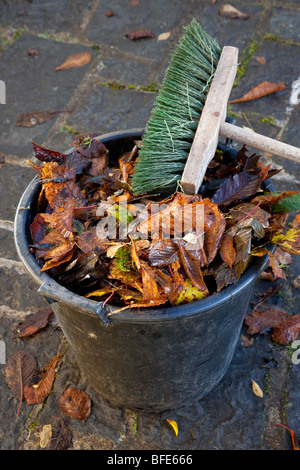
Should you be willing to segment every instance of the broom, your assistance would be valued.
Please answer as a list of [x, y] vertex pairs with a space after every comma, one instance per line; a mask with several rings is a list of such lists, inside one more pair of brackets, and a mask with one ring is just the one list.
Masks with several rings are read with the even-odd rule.
[[222, 50], [214, 38], [210, 37], [194, 18], [186, 28], [172, 57], [156, 99], [142, 139], [142, 144], [131, 182], [134, 194], [170, 194], [180, 188], [187, 194], [197, 193], [203, 180], [208, 164], [214, 156], [220, 135], [271, 153], [300, 162], [300, 149], [244, 129], [225, 122], [227, 104], [236, 74], [238, 58], [238, 48], [225, 46]]

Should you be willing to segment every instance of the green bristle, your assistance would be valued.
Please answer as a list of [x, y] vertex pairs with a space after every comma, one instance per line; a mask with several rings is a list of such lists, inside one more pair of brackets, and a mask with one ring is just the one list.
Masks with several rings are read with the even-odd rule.
[[147, 124], [134, 174], [131, 181], [134, 194], [165, 194], [174, 192], [178, 187], [201, 114], [209, 87], [221, 54], [221, 49], [215, 40], [207, 34], [198, 22], [194, 18], [189, 25], [184, 28], [184, 32], [172, 57], [156, 99], [152, 112]]

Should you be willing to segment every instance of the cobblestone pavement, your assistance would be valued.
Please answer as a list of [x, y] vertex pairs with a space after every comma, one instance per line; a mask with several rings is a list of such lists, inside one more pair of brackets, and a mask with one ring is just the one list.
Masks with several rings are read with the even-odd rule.
[[[1, 0], [0, 5], [0, 78], [6, 85], [6, 104], [1, 104], [0, 149], [5, 162], [0, 169], [0, 308], [1, 316], [0, 339], [5, 345], [7, 359], [18, 349], [24, 349], [35, 356], [41, 368], [60, 351], [64, 352], [51, 394], [43, 404], [30, 406], [24, 402], [17, 417], [18, 401], [14, 398], [5, 381], [5, 364], [0, 364], [0, 449], [39, 449], [40, 430], [44, 424], [57, 425], [53, 416], [62, 416], [58, 403], [65, 386], [72, 385], [85, 390], [92, 398], [92, 411], [85, 423], [74, 418], [71, 422], [73, 433], [72, 449], [231, 450], [292, 450], [291, 436], [286, 430], [273, 424], [284, 424], [300, 435], [300, 366], [291, 362], [290, 347], [274, 348], [269, 333], [255, 337], [252, 347], [246, 347], [239, 341], [229, 370], [219, 385], [204, 398], [190, 405], [164, 413], [148, 413], [135, 410], [114, 408], [88, 386], [54, 316], [45, 330], [28, 339], [15, 339], [14, 332], [17, 324], [29, 314], [45, 306], [46, 302], [37, 292], [35, 283], [25, 271], [16, 253], [13, 236], [13, 224], [16, 207], [23, 192], [34, 175], [25, 160], [32, 157], [32, 141], [59, 152], [70, 148], [76, 133], [102, 134], [111, 131], [144, 127], [148, 118], [171, 53], [182, 32], [182, 27], [195, 17], [220, 44], [238, 46], [241, 65], [236, 84], [232, 91], [232, 98], [239, 97], [262, 81], [285, 82], [287, 89], [257, 100], [228, 106], [228, 115], [235, 116], [237, 125], [250, 127], [258, 132], [299, 147], [300, 97], [300, 1], [241, 1], [232, 3], [239, 10], [250, 15], [247, 19], [232, 19], [219, 15], [221, 0], [73, 0]], [[300, 299], [299, 290], [292, 285], [299, 272], [299, 260], [293, 255], [293, 261], [286, 269], [287, 278], [279, 292], [269, 301], [293, 314], [299, 313]], [[275, 177], [278, 190], [299, 188], [300, 170], [297, 163], [274, 156], [271, 161], [283, 170]], [[69, 111], [56, 114], [48, 122], [29, 128], [15, 126], [20, 114], [38, 110]], [[69, 55], [85, 51], [91, 52], [91, 61], [84, 66], [61, 71], [55, 70]], [[151, 30], [156, 38], [131, 41], [125, 34], [141, 28]], [[267, 291], [271, 283], [260, 279], [255, 288], [255, 294]], [[256, 381], [265, 393], [261, 399], [251, 389], [251, 380]], [[165, 419], [174, 419], [178, 424], [179, 432], [177, 437]], [[276, 368], [261, 367], [272, 358], [278, 363]], [[170, 32], [168, 39], [159, 40], [159, 34]], [[104, 14], [111, 10], [115, 13], [111, 16]]]

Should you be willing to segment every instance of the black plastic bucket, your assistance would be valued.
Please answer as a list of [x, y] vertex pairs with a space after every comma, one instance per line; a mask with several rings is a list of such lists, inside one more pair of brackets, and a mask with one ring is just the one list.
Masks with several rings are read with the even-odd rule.
[[[29, 248], [31, 242], [29, 227], [36, 213], [36, 205], [41, 186], [36, 177], [25, 191], [18, 205], [15, 220], [15, 243], [20, 258], [31, 275], [38, 283], [40, 292], [51, 304], [55, 315], [85, 377], [94, 390], [104, 397], [113, 405], [157, 411], [161, 411], [185, 405], [203, 397], [216, 386], [225, 374], [233, 356], [240, 333], [243, 321], [255, 283], [259, 275], [267, 266], [268, 257], [258, 258], [254, 261], [238, 282], [225, 288], [221, 292], [190, 304], [173, 307], [122, 311], [107, 318], [106, 314], [110, 311], [111, 306], [107, 304], [103, 309], [102, 304], [75, 294], [53, 280], [46, 272], [40, 273], [40, 268]], [[138, 129], [102, 135], [98, 138], [109, 148], [111, 155], [131, 149], [133, 140], [140, 139], [143, 131]]]

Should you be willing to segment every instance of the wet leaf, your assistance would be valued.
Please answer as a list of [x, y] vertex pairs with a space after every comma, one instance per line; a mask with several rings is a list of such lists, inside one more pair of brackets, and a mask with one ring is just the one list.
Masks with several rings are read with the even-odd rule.
[[264, 97], [268, 95], [276, 92], [285, 90], [286, 87], [284, 82], [274, 83], [268, 81], [264, 81], [252, 89], [247, 93], [240, 98], [228, 101], [229, 104], [243, 102], [253, 100]]
[[50, 315], [52, 315], [53, 311], [51, 307], [39, 310], [37, 313], [33, 314], [27, 315], [24, 322], [18, 325], [15, 336], [19, 338], [31, 336], [42, 329], [46, 327], [48, 323]]
[[209, 293], [206, 285], [203, 279], [201, 268], [199, 260], [190, 254], [188, 250], [186, 250], [181, 240], [177, 240], [179, 251], [180, 261], [188, 277], [193, 285], [205, 296]]
[[261, 183], [261, 177], [258, 175], [252, 175], [246, 171], [236, 174], [232, 177], [227, 178], [220, 186], [220, 187], [211, 200], [216, 204], [225, 206], [235, 201], [245, 199], [253, 195], [257, 192], [260, 187]]
[[273, 330], [272, 339], [276, 342], [280, 344], [288, 344], [296, 340], [300, 331], [300, 314], [291, 316], [287, 315], [285, 319], [278, 324], [274, 326]]
[[286, 315], [287, 315], [285, 311], [274, 308], [267, 308], [261, 311], [255, 310], [245, 316], [245, 323], [248, 328], [247, 331], [248, 334], [256, 334], [266, 329], [271, 328], [279, 324], [286, 319]]
[[287, 252], [291, 254], [300, 254], [300, 229], [296, 229], [292, 228], [285, 233], [280, 233], [276, 234], [273, 236], [271, 241], [281, 248], [282, 250]]
[[37, 159], [43, 162], [56, 162], [60, 163], [64, 160], [65, 156], [65, 155], [59, 152], [58, 152], [44, 148], [34, 142], [32, 142], [33, 147], [34, 155]]
[[73, 435], [72, 432], [68, 419], [61, 419], [60, 418], [59, 423], [52, 436], [48, 446], [47, 449], [52, 450], [66, 450], [70, 447], [72, 440]]
[[255, 395], [261, 398], [263, 398], [263, 394], [264, 395], [262, 390], [260, 386], [253, 380], [252, 381], [252, 389]]
[[19, 127], [23, 127], [30, 128], [44, 123], [54, 118], [54, 116], [58, 113], [67, 112], [65, 111], [59, 111], [50, 110], [46, 111], [35, 111], [21, 114], [18, 118], [16, 122], [16, 126]]
[[166, 420], [172, 428], [175, 433], [176, 436], [178, 436], [178, 425], [176, 421], [174, 420], [166, 419]]
[[31, 405], [43, 402], [50, 392], [51, 391], [55, 376], [55, 368], [58, 360], [61, 354], [59, 354], [46, 365], [43, 369], [38, 371], [38, 374], [35, 378], [35, 383], [32, 385], [26, 385], [24, 388], [24, 396], [26, 400], [27, 404]]
[[65, 389], [60, 399], [60, 407], [63, 413], [64, 413], [70, 417], [73, 418], [83, 419], [86, 420], [90, 414], [91, 410], [91, 400], [88, 394], [83, 391], [78, 389], [74, 387], [70, 387]]
[[271, 206], [272, 213], [273, 212], [282, 212], [287, 213], [300, 210], [300, 191], [295, 194], [288, 196], [282, 198], [278, 203]]
[[288, 430], [290, 434], [292, 439], [293, 449], [294, 450], [300, 450], [298, 444], [298, 438], [295, 432], [290, 428], [282, 424], [273, 424], [275, 425], [271, 425], [271, 427], [275, 427], [277, 426], [282, 427]]
[[230, 4], [222, 4], [219, 10], [219, 14], [224, 17], [234, 19], [241, 19], [245, 20], [251, 17], [251, 15], [241, 12], [241, 11], [234, 7]]
[[133, 41], [142, 39], [151, 38], [155, 38], [155, 36], [150, 29], [139, 29], [141, 30], [136, 30], [128, 33], [125, 35], [126, 37]]
[[228, 233], [226, 233], [223, 237], [221, 242], [220, 251], [220, 255], [224, 262], [231, 268], [232, 268], [236, 258], [236, 252], [234, 246], [234, 240], [232, 236]]
[[80, 67], [85, 65], [89, 63], [91, 59], [91, 53], [87, 51], [83, 51], [85, 52], [80, 52], [69, 56], [60, 66], [56, 67], [56, 71], [64, 70], [75, 67]]
[[35, 359], [32, 355], [27, 352], [23, 350], [17, 350], [9, 359], [6, 366], [5, 373], [6, 380], [7, 384], [12, 391], [15, 397], [20, 401], [20, 405], [17, 414], [19, 414], [22, 401], [24, 397], [24, 389], [28, 384], [32, 375], [34, 374], [37, 368], [37, 364]]
[[164, 240], [152, 241], [149, 252], [149, 260], [152, 266], [163, 267], [171, 265], [174, 261], [179, 260], [179, 249], [175, 242], [171, 239], [162, 239]]

